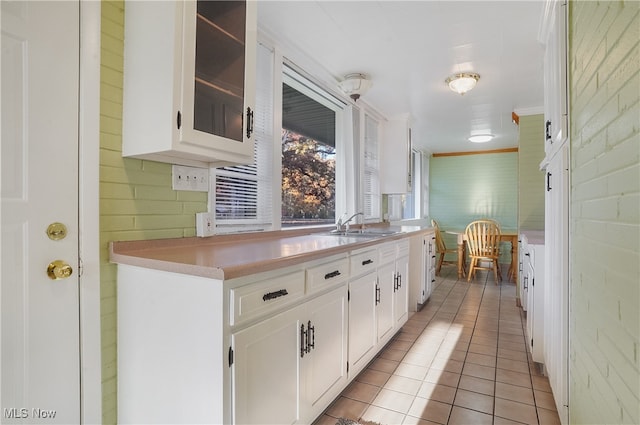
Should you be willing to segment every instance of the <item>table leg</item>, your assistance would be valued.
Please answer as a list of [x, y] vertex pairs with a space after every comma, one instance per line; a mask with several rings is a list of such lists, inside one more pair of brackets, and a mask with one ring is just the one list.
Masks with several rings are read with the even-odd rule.
[[458, 279], [459, 279], [463, 278], [465, 274], [464, 271], [465, 251], [464, 246], [464, 242], [459, 242], [458, 245], [458, 260], [457, 258], [458, 264], [457, 263], [458, 269]]
[[518, 253], [517, 240], [517, 236], [509, 238], [511, 245], [511, 261], [508, 273], [508, 277], [509, 281], [514, 280], [512, 281], [517, 282], [517, 273], [518, 271], [516, 266], [517, 262]]

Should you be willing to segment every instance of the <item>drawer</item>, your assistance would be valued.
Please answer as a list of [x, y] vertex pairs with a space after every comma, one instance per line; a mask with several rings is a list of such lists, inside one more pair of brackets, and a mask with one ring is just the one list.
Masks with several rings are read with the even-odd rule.
[[310, 293], [346, 281], [349, 277], [349, 260], [345, 257], [337, 258], [335, 258], [331, 261], [307, 268], [306, 273], [307, 291]]
[[351, 277], [355, 277], [365, 273], [376, 268], [379, 260], [378, 258], [378, 254], [376, 249], [371, 249], [363, 252], [356, 252], [351, 255], [350, 260], [350, 273]]
[[260, 316], [266, 315], [282, 307], [290, 304], [300, 299], [304, 296], [304, 271], [301, 270], [296, 272], [280, 276], [276, 276], [267, 280], [232, 289], [230, 291], [230, 325], [235, 325]]

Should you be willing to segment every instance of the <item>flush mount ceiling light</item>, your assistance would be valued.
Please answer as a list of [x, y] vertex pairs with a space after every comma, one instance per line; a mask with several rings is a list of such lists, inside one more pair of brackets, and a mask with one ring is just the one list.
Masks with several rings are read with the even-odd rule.
[[473, 135], [467, 139], [470, 140], [468, 141], [475, 143], [485, 143], [490, 141], [493, 139], [494, 135], [490, 134], [476, 134], [478, 135]]
[[356, 102], [360, 96], [367, 92], [372, 86], [372, 83], [365, 74], [361, 73], [352, 73], [347, 75], [346, 75], [344, 80], [338, 83], [340, 88], [345, 94], [349, 96]]
[[480, 77], [477, 73], [460, 73], [449, 77], [445, 81], [451, 90], [462, 95], [474, 88], [476, 84]]

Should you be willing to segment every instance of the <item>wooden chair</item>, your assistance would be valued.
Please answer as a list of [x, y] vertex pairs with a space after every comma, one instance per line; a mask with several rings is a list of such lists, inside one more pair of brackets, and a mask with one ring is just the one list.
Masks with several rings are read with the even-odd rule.
[[[447, 249], [447, 248], [441, 234], [441, 231], [438, 224], [436, 220], [432, 219], [431, 224], [435, 231], [436, 245], [436, 255], [438, 256], [435, 274], [439, 277], [441, 268], [443, 264], [448, 264], [457, 265], [457, 260], [455, 261], [444, 260], [446, 254], [453, 254], [458, 255], [458, 249]], [[465, 265], [463, 261], [463, 276], [465, 273]]]
[[[493, 270], [495, 278], [496, 285], [498, 284], [501, 274], [499, 267], [499, 248], [501, 237], [501, 233], [499, 225], [494, 220], [476, 220], [468, 225], [465, 231], [466, 242], [469, 251], [470, 263], [470, 267], [468, 275], [468, 282], [474, 277], [477, 269], [489, 270]], [[490, 266], [483, 266], [481, 262], [491, 262]]]

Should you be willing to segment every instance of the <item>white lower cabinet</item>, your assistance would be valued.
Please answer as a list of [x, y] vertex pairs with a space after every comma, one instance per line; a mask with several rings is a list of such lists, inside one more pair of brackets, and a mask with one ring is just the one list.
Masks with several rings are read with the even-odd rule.
[[522, 300], [526, 313], [526, 324], [527, 340], [530, 352], [534, 361], [540, 363], [544, 363], [544, 339], [545, 313], [544, 290], [544, 271], [545, 267], [544, 254], [544, 233], [539, 232], [526, 232], [520, 234], [521, 246], [523, 250], [523, 269], [522, 273], [523, 291], [524, 296]]
[[391, 262], [380, 266], [378, 270], [378, 281], [376, 287], [376, 297], [375, 301], [376, 309], [377, 337], [377, 343], [383, 344], [391, 338], [395, 320], [393, 316], [394, 298], [393, 299], [394, 291], [395, 263]]
[[345, 285], [292, 309], [237, 332], [232, 335], [233, 362], [231, 376], [233, 392], [235, 424], [282, 424], [309, 423], [324, 410], [346, 385], [347, 343], [347, 318], [346, 314], [347, 290]]
[[377, 339], [376, 312], [376, 300], [377, 272], [374, 270], [364, 275], [349, 282], [349, 372], [350, 376], [355, 376], [365, 367], [375, 354]]
[[409, 267], [409, 242], [398, 244], [396, 253], [394, 287], [394, 315], [394, 326], [397, 331], [408, 319], [408, 299], [410, 278]]
[[420, 310], [430, 297], [435, 281], [436, 253], [434, 232], [431, 230], [426, 233], [414, 236], [410, 238], [409, 254], [410, 275], [409, 294], [409, 308], [412, 312]]
[[[118, 391], [119, 423], [145, 423], [170, 422], [249, 424], [309, 424], [315, 420], [404, 324], [408, 318], [409, 260], [409, 242], [403, 239], [276, 270], [229, 280], [220, 280], [123, 265], [118, 266], [118, 362], [121, 373]], [[158, 399], [172, 402], [158, 404]]]
[[[306, 322], [301, 323], [301, 337], [305, 335], [305, 340], [301, 347], [300, 355], [302, 393], [301, 406], [301, 413], [304, 423], [311, 423], [340, 393], [347, 382], [347, 286], [343, 286], [306, 304], [302, 308]], [[265, 423], [263, 419], [260, 423]]]
[[233, 424], [293, 424], [299, 421], [300, 388], [299, 384], [300, 340], [301, 317], [297, 309], [280, 314], [234, 334], [232, 338], [233, 351], [232, 378], [234, 415]]

